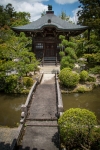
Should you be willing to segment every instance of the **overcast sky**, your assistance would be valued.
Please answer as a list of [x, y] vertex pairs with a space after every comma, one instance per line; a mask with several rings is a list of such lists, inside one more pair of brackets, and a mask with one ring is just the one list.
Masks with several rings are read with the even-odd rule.
[[66, 12], [67, 15], [70, 16], [73, 21], [76, 22], [77, 18], [76, 12], [77, 12], [79, 4], [78, 0], [0, 0], [0, 5], [4, 5], [4, 6], [8, 4], [9, 3], [11, 3], [15, 9], [15, 10], [19, 12], [20, 11], [22, 11], [29, 12], [31, 16], [31, 19], [29, 20], [33, 21], [36, 20], [41, 17], [41, 13], [45, 10], [45, 12], [48, 8], [48, 4], [52, 5], [53, 9], [53, 10], [55, 13], [55, 15], [59, 16], [61, 12], [62, 11]]

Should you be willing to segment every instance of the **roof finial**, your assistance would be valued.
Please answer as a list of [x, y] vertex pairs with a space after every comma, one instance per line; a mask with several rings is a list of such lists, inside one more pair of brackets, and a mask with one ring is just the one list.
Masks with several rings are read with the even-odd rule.
[[48, 10], [51, 11], [52, 9], [52, 5], [48, 5]]

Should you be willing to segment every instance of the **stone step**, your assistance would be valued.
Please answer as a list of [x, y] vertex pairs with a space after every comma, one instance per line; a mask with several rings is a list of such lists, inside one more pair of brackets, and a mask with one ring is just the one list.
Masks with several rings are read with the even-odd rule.
[[32, 118], [29, 118], [28, 120], [28, 118], [25, 120], [30, 121], [57, 121], [57, 117], [53, 117], [49, 118], [41, 118], [43, 119], [39, 118], [34, 118], [36, 119]]
[[56, 57], [44, 57], [44, 61], [50, 61], [48, 60], [52, 61], [55, 61], [56, 59]]
[[26, 121], [25, 125], [28, 126], [36, 126], [39, 127], [37, 126], [46, 127], [58, 127], [57, 121], [33, 121], [27, 120], [29, 121]]

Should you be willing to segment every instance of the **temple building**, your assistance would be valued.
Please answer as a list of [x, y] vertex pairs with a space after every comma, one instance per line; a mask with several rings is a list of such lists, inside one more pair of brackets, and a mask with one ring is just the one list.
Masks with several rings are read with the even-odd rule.
[[56, 61], [59, 60], [59, 53], [60, 49], [59, 45], [60, 41], [59, 39], [59, 35], [64, 35], [68, 41], [71, 36], [76, 36], [82, 33], [89, 28], [87, 26], [83, 26], [77, 25], [61, 19], [61, 18], [55, 15], [54, 16], [54, 11], [52, 11], [52, 6], [49, 5], [48, 7], [48, 11], [46, 11], [46, 14], [37, 20], [32, 22], [29, 24], [23, 26], [15, 27], [12, 28], [14, 31], [18, 33], [23, 32], [28, 36], [31, 36], [32, 38], [32, 50], [35, 54], [37, 59], [46, 60]]

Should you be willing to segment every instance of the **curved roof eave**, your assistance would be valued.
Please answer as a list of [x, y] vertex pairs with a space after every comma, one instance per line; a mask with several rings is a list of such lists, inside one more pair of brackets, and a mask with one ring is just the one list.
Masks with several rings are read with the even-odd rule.
[[[29, 24], [22, 26], [17, 27], [13, 27], [11, 28], [15, 31], [24, 31], [22, 32], [27, 31], [32, 32], [33, 30], [33, 32], [37, 30], [41, 30], [45, 27], [48, 26], [46, 27], [50, 26], [54, 26], [54, 27], [58, 29], [56, 30], [65, 30], [67, 31], [72, 30], [76, 31], [74, 30], [81, 30], [88, 29], [88, 27], [86, 26], [82, 26], [71, 23], [61, 19], [61, 18], [58, 17], [53, 14], [47, 14], [37, 20], [32, 22]], [[51, 20], [50, 21], [50, 22], [47, 21]]]
[[34, 32], [40, 30], [38, 31], [43, 30], [43, 28], [50, 26], [51, 27], [55, 27], [59, 32], [59, 30], [66, 31], [66, 32], [69, 31], [75, 31], [79, 30], [77, 31], [81, 30], [85, 30], [89, 28], [86, 26], [80, 26], [80, 28], [62, 28], [62, 27], [58, 25], [58, 26], [55, 24], [49, 24], [51, 25], [46, 24], [42, 26], [35, 29], [30, 28], [30, 29], [17, 28], [15, 27], [12, 28], [13, 30], [25, 32], [25, 31], [28, 32]]

